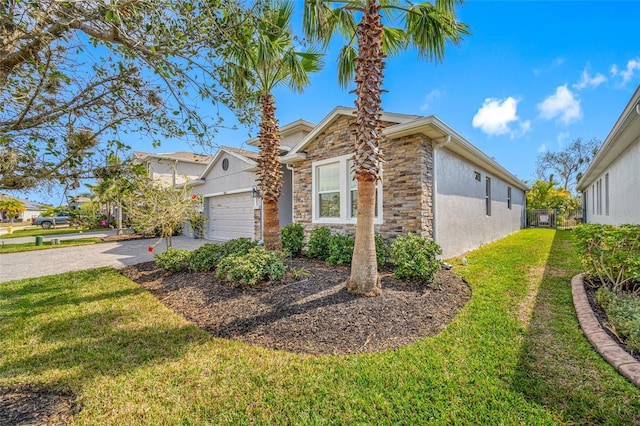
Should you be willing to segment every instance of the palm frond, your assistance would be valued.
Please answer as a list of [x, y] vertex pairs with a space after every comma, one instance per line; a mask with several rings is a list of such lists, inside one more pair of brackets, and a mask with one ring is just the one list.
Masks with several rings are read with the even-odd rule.
[[338, 60], [338, 79], [339, 83], [342, 87], [346, 87], [353, 82], [356, 66], [357, 51], [353, 44], [349, 44], [342, 47], [339, 53]]

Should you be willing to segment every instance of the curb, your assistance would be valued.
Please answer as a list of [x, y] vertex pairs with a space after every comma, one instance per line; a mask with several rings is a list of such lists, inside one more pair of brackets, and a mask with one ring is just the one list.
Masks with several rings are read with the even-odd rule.
[[583, 280], [584, 274], [580, 274], [573, 277], [571, 282], [573, 299], [575, 308], [579, 322], [584, 334], [592, 345], [600, 355], [622, 375], [638, 387], [640, 387], [640, 362], [624, 350], [603, 330], [593, 312], [589, 303], [584, 286]]

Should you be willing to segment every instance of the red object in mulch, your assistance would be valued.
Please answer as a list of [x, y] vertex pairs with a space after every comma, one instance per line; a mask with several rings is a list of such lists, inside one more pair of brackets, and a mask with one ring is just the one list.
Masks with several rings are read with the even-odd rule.
[[152, 252], [153, 251], [153, 247], [151, 246], [149, 246], [148, 249], [149, 252]]

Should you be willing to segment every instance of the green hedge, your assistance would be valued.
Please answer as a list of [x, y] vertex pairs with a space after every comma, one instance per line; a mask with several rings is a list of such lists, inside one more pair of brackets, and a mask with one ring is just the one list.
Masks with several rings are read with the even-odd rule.
[[591, 278], [598, 278], [603, 285], [610, 286], [615, 293], [640, 291], [640, 225], [623, 225], [619, 226], [596, 224], [583, 224], [574, 229], [576, 252], [587, 275]]

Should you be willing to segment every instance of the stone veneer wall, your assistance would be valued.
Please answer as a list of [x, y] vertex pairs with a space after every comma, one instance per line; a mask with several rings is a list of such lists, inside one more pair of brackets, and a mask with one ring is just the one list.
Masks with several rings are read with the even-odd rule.
[[[391, 238], [413, 232], [425, 237], [433, 237], [432, 183], [433, 179], [433, 154], [431, 142], [424, 135], [415, 135], [397, 139], [384, 141], [381, 147], [386, 159], [383, 169], [383, 223], [376, 226], [376, 231], [385, 237]], [[355, 139], [348, 126], [355, 118], [344, 116], [339, 116], [306, 147], [307, 159], [294, 165], [294, 221], [303, 225], [307, 234], [313, 229], [322, 226], [330, 228], [334, 232], [355, 234], [355, 224], [314, 224], [312, 208], [312, 162], [354, 153], [353, 143]]]

